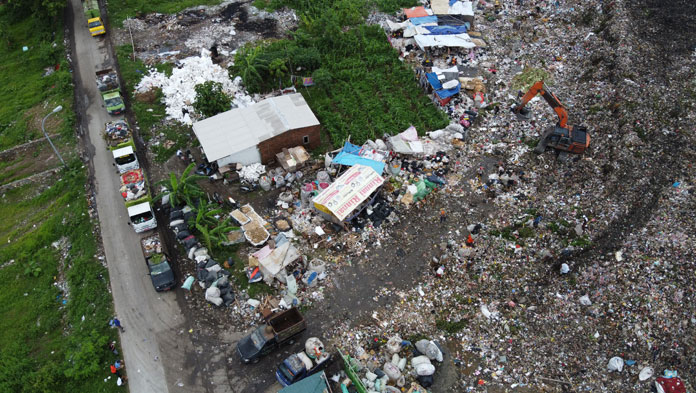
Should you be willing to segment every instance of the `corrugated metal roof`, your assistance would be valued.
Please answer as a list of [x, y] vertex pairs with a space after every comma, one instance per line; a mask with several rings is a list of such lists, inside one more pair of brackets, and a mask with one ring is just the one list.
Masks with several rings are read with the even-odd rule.
[[233, 109], [193, 124], [193, 130], [199, 140], [207, 158], [211, 162], [236, 153], [258, 144], [263, 141], [290, 130], [321, 124], [317, 119], [300, 93], [293, 94], [272, 97], [248, 107]]

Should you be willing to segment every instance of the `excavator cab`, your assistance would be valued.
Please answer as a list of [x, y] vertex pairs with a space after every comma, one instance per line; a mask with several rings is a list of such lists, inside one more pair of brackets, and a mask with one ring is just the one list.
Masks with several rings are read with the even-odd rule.
[[528, 102], [538, 94], [540, 94], [554, 110], [559, 119], [557, 124], [546, 129], [534, 151], [537, 155], [545, 152], [547, 148], [551, 148], [564, 155], [568, 153], [581, 154], [589, 147], [590, 137], [587, 128], [581, 125], [571, 126], [567, 125], [568, 115], [566, 109], [557, 97], [544, 85], [543, 81], [537, 81], [522, 98], [520, 103], [512, 107], [512, 112], [516, 114], [519, 120], [529, 120], [529, 111], [524, 107]]

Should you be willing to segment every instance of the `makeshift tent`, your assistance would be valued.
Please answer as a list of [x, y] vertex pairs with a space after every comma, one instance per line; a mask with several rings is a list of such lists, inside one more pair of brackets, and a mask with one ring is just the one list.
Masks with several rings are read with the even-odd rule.
[[429, 34], [434, 35], [455, 35], [465, 33], [467, 33], [467, 25], [452, 26], [446, 25], [448, 26], [424, 26], [423, 28], [429, 31]]
[[326, 376], [324, 371], [321, 372], [311, 375], [299, 381], [280, 390], [279, 393], [332, 393]]
[[376, 191], [383, 184], [384, 180], [373, 168], [364, 165], [356, 164], [349, 169], [329, 186], [316, 196], [313, 200], [314, 207], [319, 211], [324, 213], [342, 222], [347, 217]]
[[437, 16], [423, 16], [425, 17], [411, 18], [410, 21], [413, 25], [419, 26], [417, 25], [427, 25], [425, 24], [437, 25], [438, 20]]
[[274, 278], [282, 278], [286, 273], [278, 274], [287, 266], [299, 258], [301, 253], [289, 242], [285, 242], [273, 250], [267, 245], [260, 250], [252, 254], [249, 259], [250, 266], [258, 265], [264, 276], [264, 281], [270, 284]]
[[450, 47], [473, 48], [477, 46], [474, 44], [468, 34], [464, 33], [453, 35], [417, 35], [413, 37], [421, 50], [424, 50], [429, 47]]

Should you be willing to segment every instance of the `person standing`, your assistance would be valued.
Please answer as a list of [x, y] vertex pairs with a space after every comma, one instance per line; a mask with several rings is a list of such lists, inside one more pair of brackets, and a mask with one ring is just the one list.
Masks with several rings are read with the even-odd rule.
[[445, 222], [447, 217], [445, 209], [441, 209], [440, 212], [440, 223]]

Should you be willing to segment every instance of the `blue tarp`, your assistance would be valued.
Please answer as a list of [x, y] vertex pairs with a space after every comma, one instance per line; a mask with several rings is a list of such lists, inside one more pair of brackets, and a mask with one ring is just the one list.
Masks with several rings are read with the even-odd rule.
[[449, 0], [449, 5], [450, 7], [455, 3], [459, 1], [460, 0]]
[[427, 23], [437, 23], [437, 16], [432, 15], [434, 16], [430, 16], [411, 18], [409, 19], [413, 25], [419, 25]]
[[458, 34], [467, 33], [467, 25], [460, 25], [456, 26], [446, 25], [444, 26], [424, 26], [425, 29], [429, 30], [431, 35], [454, 35]]
[[442, 99], [450, 97], [460, 92], [461, 86], [459, 83], [455, 88], [445, 90], [445, 89], [441, 90], [437, 90], [435, 93], [439, 96], [438, 97]]
[[343, 165], [352, 166], [358, 164], [368, 166], [374, 169], [378, 174], [382, 175], [385, 165], [385, 163], [361, 157], [357, 155], [348, 153], [344, 150], [339, 153], [331, 162]]
[[442, 89], [442, 85], [438, 78], [436, 73], [432, 72], [430, 73], [426, 73], [426, 76], [429, 82], [433, 88], [434, 90], [438, 90]]
[[343, 152], [358, 155], [362, 148], [363, 147], [352, 144], [349, 142], [345, 142], [343, 150]]

